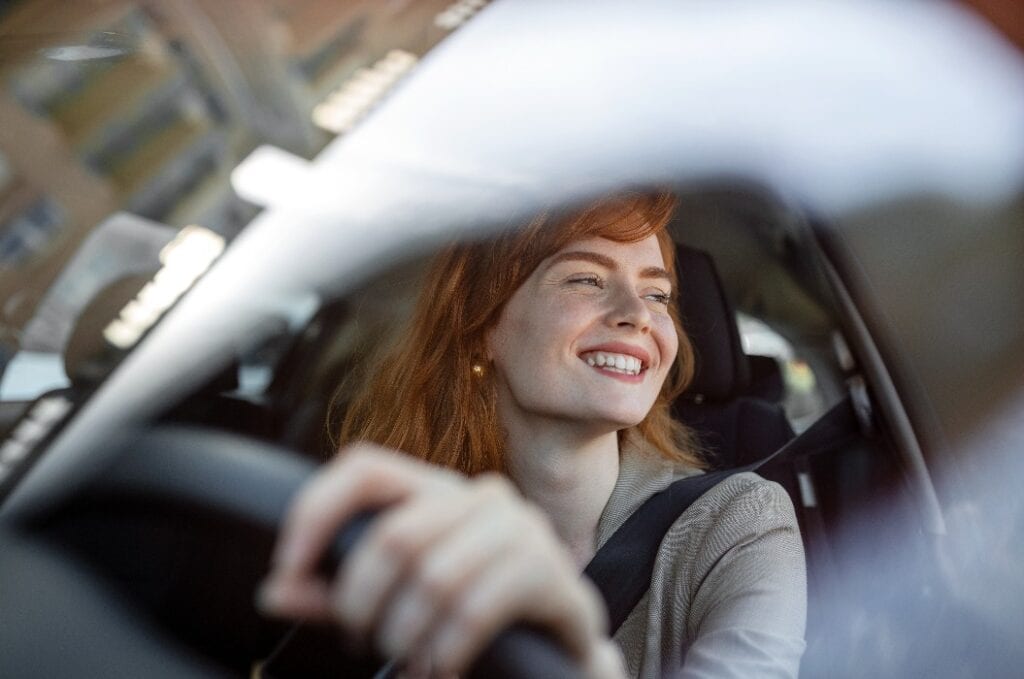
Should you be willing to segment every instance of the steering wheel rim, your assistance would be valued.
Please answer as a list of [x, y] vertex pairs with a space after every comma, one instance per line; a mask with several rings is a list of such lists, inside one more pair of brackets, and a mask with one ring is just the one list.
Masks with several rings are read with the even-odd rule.
[[[110, 465], [94, 479], [83, 496], [33, 519], [27, 533], [45, 536], [53, 542], [54, 528], [87, 503], [112, 503], [116, 497], [136, 508], [144, 507], [158, 515], [169, 502], [179, 508], [184, 507], [207, 522], [227, 518], [261, 530], [263, 541], [270, 545], [294, 495], [317, 470], [315, 464], [280, 446], [222, 431], [179, 425], [166, 425], [126, 435]], [[467, 675], [471, 677], [573, 677], [581, 674], [566, 652], [546, 634], [524, 626], [513, 626], [499, 635], [478, 658]], [[369, 524], [369, 513], [340, 531], [325, 561], [325, 567], [333, 570]], [[243, 605], [251, 606], [257, 580], [251, 583]], [[352, 657], [338, 641], [337, 657]], [[56, 540], [68, 539], [74, 528], [65, 531]], [[57, 550], [55, 559], [66, 557], [66, 550]], [[198, 662], [196, 676], [205, 676]], [[258, 568], [265, 570], [267, 561], [264, 557]], [[240, 605], [236, 595], [233, 606]]]

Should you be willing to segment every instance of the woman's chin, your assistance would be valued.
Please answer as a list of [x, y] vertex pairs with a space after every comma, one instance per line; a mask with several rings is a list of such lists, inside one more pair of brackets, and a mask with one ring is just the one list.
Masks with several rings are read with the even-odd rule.
[[641, 423], [647, 414], [647, 411], [623, 410], [617, 410], [612, 412], [606, 411], [598, 413], [589, 421], [603, 430], [612, 431], [617, 431], [635, 426]]
[[[644, 404], [628, 403], [610, 404], [606, 403], [596, 404], [577, 403], [573, 408], [566, 408], [561, 404], [554, 406], [546, 404], [526, 410], [529, 415], [521, 420], [525, 424], [533, 421], [536, 426], [542, 421], [546, 421], [550, 424], [556, 423], [576, 429], [578, 433], [587, 437], [615, 432], [641, 424], [649, 412], [649, 408], [638, 407]], [[533, 419], [539, 416], [539, 420]]]

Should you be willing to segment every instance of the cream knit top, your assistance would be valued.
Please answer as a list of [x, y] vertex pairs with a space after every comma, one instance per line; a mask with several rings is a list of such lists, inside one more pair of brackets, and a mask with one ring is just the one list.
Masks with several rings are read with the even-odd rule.
[[[796, 677], [804, 647], [806, 607], [806, 573], [802, 543], [791, 500], [781, 486], [752, 473], [740, 473], [721, 481], [690, 506], [675, 522], [662, 541], [656, 560], [650, 588], [613, 637], [622, 651], [629, 676], [649, 678], [674, 677]], [[690, 468], [681, 468], [650, 454], [627, 449], [621, 454], [619, 476], [597, 526], [598, 549], [645, 500], [677, 479], [699, 473]]]

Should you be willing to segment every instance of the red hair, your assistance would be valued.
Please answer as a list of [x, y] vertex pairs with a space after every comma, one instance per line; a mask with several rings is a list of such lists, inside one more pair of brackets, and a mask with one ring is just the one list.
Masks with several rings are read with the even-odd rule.
[[[675, 290], [675, 246], [666, 228], [677, 203], [671, 193], [619, 193], [567, 214], [540, 216], [523, 229], [506, 232], [493, 240], [453, 245], [439, 254], [429, 270], [408, 331], [372, 368], [372, 376], [353, 400], [340, 431], [340, 444], [365, 439], [468, 474], [505, 470], [503, 431], [496, 412], [496, 392], [492, 381], [473, 376], [472, 365], [485, 355], [486, 335], [497, 323], [506, 303], [542, 261], [576, 240], [597, 236], [628, 244], [656, 235]], [[703, 468], [690, 431], [671, 417], [670, 405], [694, 375], [694, 352], [682, 328], [675, 304], [669, 308], [679, 339], [678, 358], [649, 414], [637, 425], [619, 432], [620, 445], [626, 438], [674, 461]]]

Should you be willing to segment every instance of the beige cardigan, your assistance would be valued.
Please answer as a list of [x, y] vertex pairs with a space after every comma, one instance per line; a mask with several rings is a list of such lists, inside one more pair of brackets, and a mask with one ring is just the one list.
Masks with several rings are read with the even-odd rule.
[[[803, 548], [791, 500], [781, 486], [749, 472], [729, 477], [709, 490], [678, 518], [662, 541], [654, 568], [651, 587], [614, 636], [623, 654], [629, 675], [635, 677], [796, 677], [803, 651], [806, 610], [806, 578]], [[698, 473], [690, 468], [679, 468], [651, 454], [626, 450], [621, 455], [619, 477], [597, 526], [597, 544], [599, 548], [645, 500], [675, 480]]]

